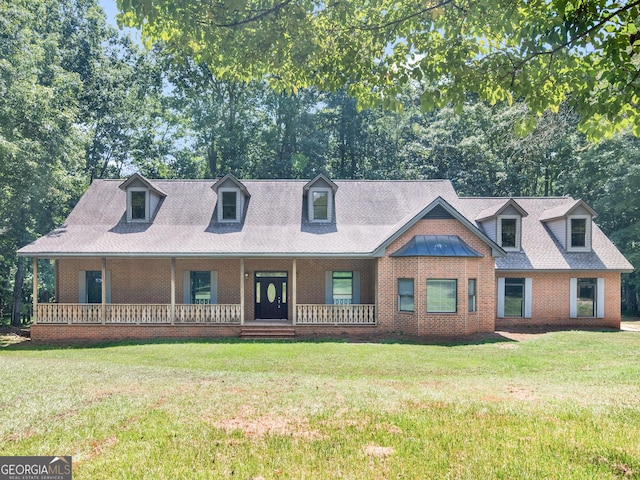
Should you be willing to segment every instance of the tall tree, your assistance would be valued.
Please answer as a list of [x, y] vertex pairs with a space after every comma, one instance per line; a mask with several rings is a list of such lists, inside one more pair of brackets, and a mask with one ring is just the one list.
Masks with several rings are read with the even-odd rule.
[[324, 91], [345, 88], [366, 105], [379, 102], [386, 106], [399, 105], [396, 97], [411, 80], [426, 80], [421, 105], [426, 109], [452, 104], [462, 107], [470, 91], [489, 103], [524, 98], [530, 114], [518, 124], [522, 131], [532, 131], [536, 117], [548, 109], [556, 111], [562, 103], [569, 102], [581, 116], [581, 127], [594, 137], [602, 137], [631, 124], [636, 135], [640, 135], [639, 59], [640, 55], [640, 0], [537, 0], [522, 2], [495, 0], [378, 0], [364, 2], [360, 0], [227, 0], [212, 2], [193, 0], [118, 0], [123, 25], [141, 27], [145, 41], [167, 40], [170, 47], [207, 64], [219, 80], [244, 81], [266, 78], [275, 89], [292, 91], [312, 85]]
[[77, 126], [78, 103], [77, 99], [81, 86], [78, 74], [63, 69], [59, 45], [62, 37], [61, 6], [57, 1], [35, 1], [21, 0], [13, 3], [0, 2], [0, 87], [2, 91], [0, 106], [0, 218], [2, 268], [12, 270], [3, 274], [13, 274], [12, 324], [20, 326], [23, 284], [27, 270], [24, 260], [15, 258], [16, 249], [52, 228], [74, 199], [81, 181], [74, 173], [79, 171], [85, 134]]

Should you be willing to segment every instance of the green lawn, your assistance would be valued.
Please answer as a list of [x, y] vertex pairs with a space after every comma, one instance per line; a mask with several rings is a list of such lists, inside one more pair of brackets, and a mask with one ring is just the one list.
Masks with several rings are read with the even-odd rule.
[[246, 479], [507, 478], [640, 478], [640, 332], [554, 332], [522, 340], [453, 345], [379, 344], [329, 342], [259, 343], [231, 341], [109, 345], [97, 347], [40, 349], [24, 344], [0, 348], [0, 455], [73, 455], [75, 479], [147, 478], [151, 479], [232, 478]]

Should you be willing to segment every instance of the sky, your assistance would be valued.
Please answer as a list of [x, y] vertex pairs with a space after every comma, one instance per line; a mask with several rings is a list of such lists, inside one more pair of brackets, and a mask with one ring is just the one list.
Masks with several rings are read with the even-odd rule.
[[[101, 6], [105, 13], [107, 18], [107, 22], [113, 26], [118, 29], [117, 23], [115, 18], [118, 12], [116, 4], [116, 0], [98, 0], [99, 5]], [[140, 41], [140, 34], [138, 30], [128, 28], [124, 28], [123, 31], [129, 33], [132, 38], [136, 40]]]

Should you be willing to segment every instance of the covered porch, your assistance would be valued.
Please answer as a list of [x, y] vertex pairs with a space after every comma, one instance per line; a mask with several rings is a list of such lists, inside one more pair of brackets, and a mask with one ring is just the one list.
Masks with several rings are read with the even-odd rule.
[[[199, 259], [171, 258], [135, 259], [119, 258], [55, 259], [56, 303], [38, 303], [38, 257], [33, 257], [33, 324], [99, 325], [203, 325], [238, 326], [249, 325], [257, 320], [268, 325], [284, 321], [290, 325], [327, 326], [355, 325], [364, 326], [376, 325], [376, 260], [268, 259]], [[197, 272], [208, 279], [199, 283]], [[89, 271], [92, 275], [92, 285], [88, 285]]]

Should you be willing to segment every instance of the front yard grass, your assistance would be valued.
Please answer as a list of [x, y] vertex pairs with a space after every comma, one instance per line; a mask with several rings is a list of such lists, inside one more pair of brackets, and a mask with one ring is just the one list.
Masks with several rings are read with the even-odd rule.
[[47, 348], [24, 344], [0, 348], [0, 455], [73, 455], [74, 479], [147, 478], [151, 479], [232, 478], [248, 479], [505, 478], [640, 478], [640, 332], [552, 332], [519, 342], [506, 340], [474, 344], [431, 345], [324, 342], [240, 342], [236, 341], [118, 344], [71, 348]]

